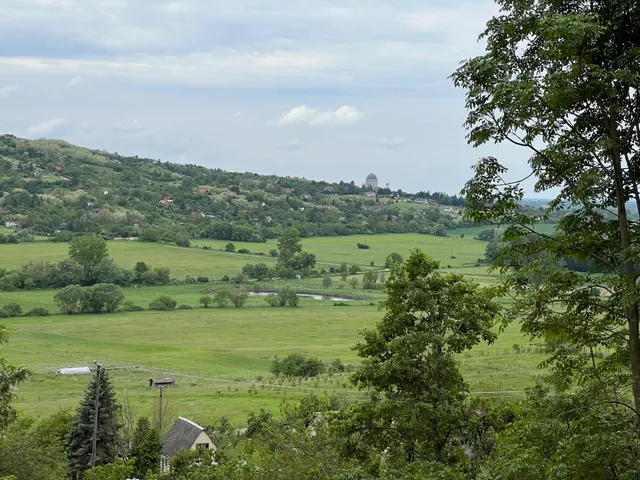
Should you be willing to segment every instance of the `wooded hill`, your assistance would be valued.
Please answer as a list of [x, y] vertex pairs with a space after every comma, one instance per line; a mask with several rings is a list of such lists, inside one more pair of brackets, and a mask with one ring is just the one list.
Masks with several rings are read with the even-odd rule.
[[136, 237], [149, 241], [199, 237], [258, 242], [277, 237], [284, 228], [294, 225], [304, 237], [371, 233], [412, 232], [441, 235], [458, 226], [471, 226], [461, 218], [462, 197], [440, 193], [421, 192], [420, 198], [401, 191], [379, 190], [376, 198], [367, 198], [365, 190], [352, 182], [329, 183], [298, 178], [223, 171], [194, 165], [183, 165], [83, 148], [58, 140], [28, 140], [5, 135], [0, 137], [0, 220], [37, 234], [53, 234], [57, 232], [96, 233], [111, 237]]

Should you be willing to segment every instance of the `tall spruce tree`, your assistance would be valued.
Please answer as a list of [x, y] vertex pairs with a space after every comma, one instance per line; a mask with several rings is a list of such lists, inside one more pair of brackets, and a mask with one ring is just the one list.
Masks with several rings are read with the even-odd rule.
[[99, 374], [95, 376], [88, 386], [83, 400], [78, 410], [76, 419], [69, 432], [67, 440], [68, 446], [68, 455], [71, 478], [79, 480], [85, 470], [91, 468], [92, 452], [92, 442], [94, 427], [94, 420], [96, 389], [99, 385], [98, 396], [98, 416], [96, 440], [96, 465], [104, 465], [112, 462], [117, 458], [119, 435], [119, 426], [117, 420], [117, 412], [119, 408], [112, 385], [109, 380], [107, 372], [101, 368]]

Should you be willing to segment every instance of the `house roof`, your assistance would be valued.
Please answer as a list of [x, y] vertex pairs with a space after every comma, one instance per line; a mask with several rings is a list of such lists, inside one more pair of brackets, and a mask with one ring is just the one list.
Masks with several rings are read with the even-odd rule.
[[203, 427], [189, 420], [182, 417], [179, 417], [174, 424], [168, 433], [164, 441], [164, 445], [162, 453], [167, 456], [172, 457], [176, 455], [180, 449], [184, 448], [188, 450], [192, 447], [198, 437], [204, 429]]
[[371, 173], [367, 176], [366, 180], [377, 180], [377, 176], [375, 174]]

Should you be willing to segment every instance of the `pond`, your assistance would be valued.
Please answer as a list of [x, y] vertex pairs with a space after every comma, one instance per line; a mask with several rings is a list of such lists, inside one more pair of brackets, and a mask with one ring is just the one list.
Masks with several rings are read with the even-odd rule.
[[[307, 298], [315, 300], [342, 301], [353, 301], [353, 299], [335, 296], [299, 293], [297, 297], [303, 298]], [[254, 292], [252, 291], [248, 293], [251, 296], [266, 296], [277, 293], [275, 292]]]

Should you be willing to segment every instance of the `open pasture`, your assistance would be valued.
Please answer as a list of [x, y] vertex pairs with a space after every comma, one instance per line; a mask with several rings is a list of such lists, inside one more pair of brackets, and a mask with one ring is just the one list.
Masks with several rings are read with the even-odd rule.
[[[13, 332], [9, 349], [2, 353], [10, 362], [27, 366], [35, 373], [33, 379], [18, 390], [17, 408], [32, 414], [47, 414], [63, 407], [75, 407], [80, 401], [88, 376], [54, 376], [57, 368], [88, 365], [95, 359], [107, 366], [138, 366], [136, 370], [114, 370], [112, 375], [115, 388], [119, 395], [126, 393], [135, 409], [141, 414], [147, 413], [158, 392], [148, 388], [148, 378], [156, 376], [171, 376], [177, 379], [178, 387], [166, 393], [177, 406], [179, 414], [207, 423], [225, 414], [240, 426], [249, 412], [265, 408], [276, 410], [283, 398], [295, 398], [311, 392], [321, 394], [325, 392], [355, 399], [364, 395], [349, 385], [348, 374], [330, 376], [325, 374], [315, 379], [288, 381], [271, 377], [269, 371], [271, 358], [297, 352], [308, 353], [328, 362], [338, 358], [351, 365], [359, 361], [352, 348], [359, 340], [359, 331], [372, 326], [383, 316], [376, 307], [364, 305], [335, 308], [332, 303], [308, 300], [298, 309], [275, 309], [262, 306], [260, 301], [242, 309], [199, 309], [169, 312], [148, 312], [5, 319], [5, 323]], [[511, 325], [494, 346], [481, 345], [460, 358], [464, 374], [474, 391], [484, 395], [494, 391], [508, 392], [521, 390], [531, 385], [541, 354], [515, 354], [511, 346], [524, 343], [516, 325]]]
[[[375, 268], [382, 268], [388, 255], [395, 252], [407, 257], [412, 249], [419, 248], [440, 262], [443, 267], [449, 265], [453, 268], [472, 267], [484, 254], [486, 242], [457, 236], [439, 237], [416, 234], [386, 234], [382, 235], [307, 238], [302, 240], [303, 249], [316, 255], [318, 269], [338, 266], [344, 262], [369, 267], [373, 261]], [[265, 243], [252, 243], [234, 242], [236, 249], [247, 248], [253, 253], [261, 253], [265, 255], [251, 255], [221, 251], [228, 242], [204, 239], [194, 239], [190, 248], [181, 248], [171, 244], [122, 241], [108, 241], [109, 253], [121, 267], [132, 269], [139, 260], [154, 266], [170, 267], [172, 276], [176, 277], [204, 275], [216, 280], [225, 275], [236, 275], [246, 263], [265, 263], [271, 267], [277, 261], [267, 253], [276, 248], [276, 240], [271, 240]], [[36, 242], [32, 243], [0, 245], [0, 264], [2, 268], [13, 269], [31, 261], [59, 261], [68, 256], [68, 243]], [[358, 242], [370, 244], [370, 249], [357, 249]], [[212, 249], [202, 249], [205, 245]]]

